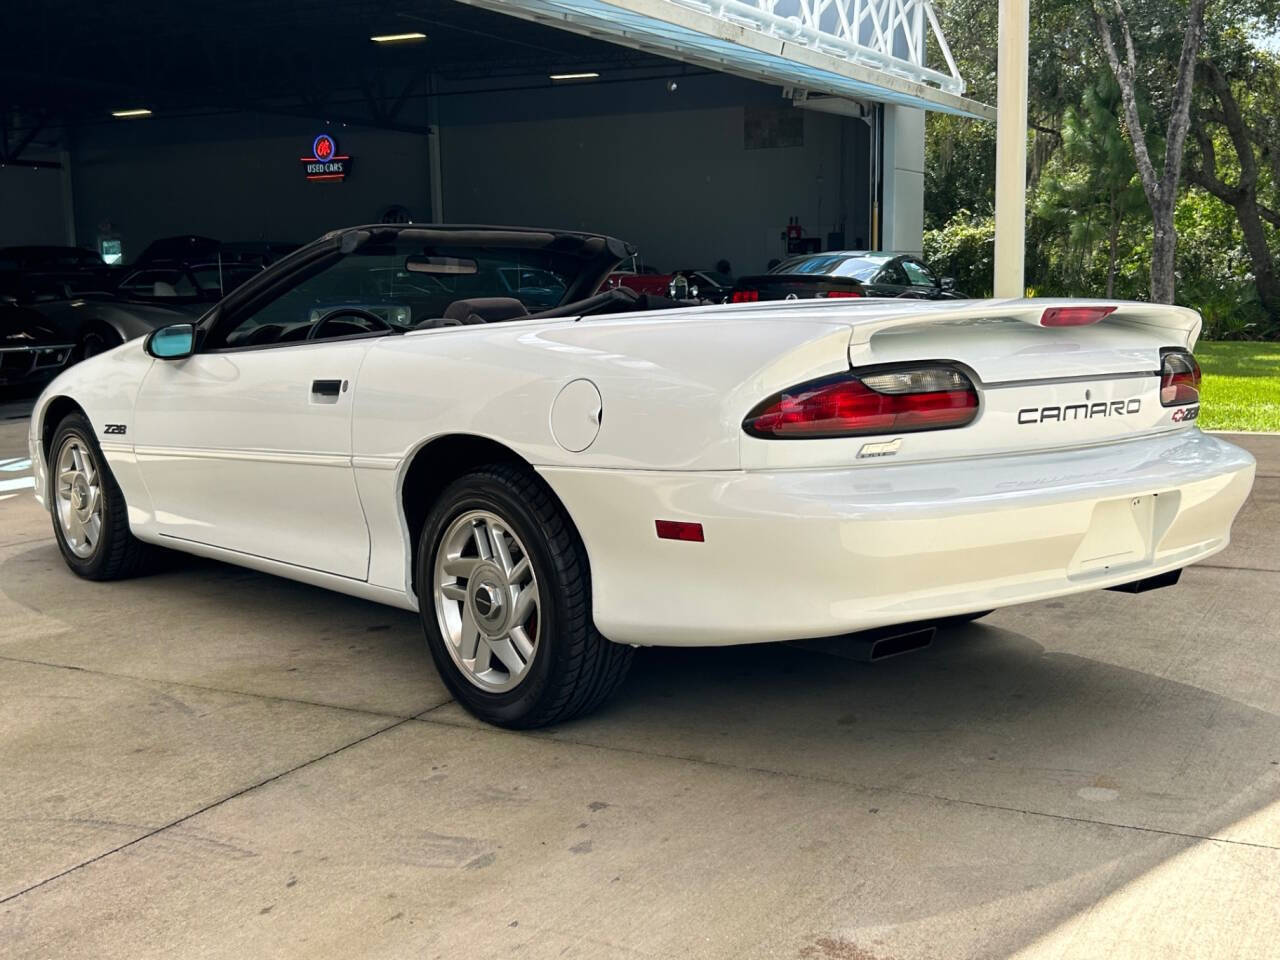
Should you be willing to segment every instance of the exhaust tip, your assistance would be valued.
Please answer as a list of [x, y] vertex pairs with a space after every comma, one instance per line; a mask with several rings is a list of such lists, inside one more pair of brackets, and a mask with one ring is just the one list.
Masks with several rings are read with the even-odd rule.
[[1182, 567], [1165, 573], [1106, 588], [1111, 591], [1122, 592], [1133, 594], [1141, 593], [1174, 585], [1178, 583], [1182, 572]]
[[936, 632], [936, 625], [931, 623], [897, 625], [832, 637], [792, 641], [788, 644], [799, 649], [823, 653], [858, 662], [877, 662], [930, 647]]
[[871, 642], [869, 661], [873, 662], [916, 651], [930, 646], [936, 633], [936, 627], [931, 625], [907, 632], [876, 639]]

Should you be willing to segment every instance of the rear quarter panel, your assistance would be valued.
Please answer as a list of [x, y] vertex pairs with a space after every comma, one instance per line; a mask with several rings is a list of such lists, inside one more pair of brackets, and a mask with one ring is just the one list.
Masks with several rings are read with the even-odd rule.
[[[716, 316], [714, 307], [638, 319], [554, 320], [429, 330], [381, 341], [368, 353], [355, 386], [353, 460], [371, 539], [370, 582], [396, 589], [407, 589], [409, 537], [401, 507], [401, 486], [412, 455], [433, 439], [456, 433], [483, 437], [502, 443], [538, 468], [626, 468], [650, 471], [735, 470], [740, 466], [741, 421], [751, 406], [784, 385], [846, 368], [849, 326], [839, 322], [742, 323], [738, 317]], [[557, 396], [570, 382], [586, 379], [595, 385], [601, 397], [600, 429], [593, 443], [579, 453], [557, 444], [550, 415]]]

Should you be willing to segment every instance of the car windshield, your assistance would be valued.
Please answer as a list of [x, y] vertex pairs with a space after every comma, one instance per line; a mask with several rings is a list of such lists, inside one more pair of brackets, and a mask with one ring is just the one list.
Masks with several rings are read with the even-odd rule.
[[835, 276], [851, 278], [866, 282], [872, 280], [876, 274], [891, 258], [883, 256], [867, 255], [851, 256], [846, 253], [813, 255], [789, 259], [777, 265], [770, 273], [779, 274]]
[[260, 267], [241, 264], [212, 263], [194, 265], [190, 267], [178, 266], [148, 268], [132, 272], [121, 281], [118, 288], [127, 295], [142, 297], [215, 299], [231, 291], [260, 271]]

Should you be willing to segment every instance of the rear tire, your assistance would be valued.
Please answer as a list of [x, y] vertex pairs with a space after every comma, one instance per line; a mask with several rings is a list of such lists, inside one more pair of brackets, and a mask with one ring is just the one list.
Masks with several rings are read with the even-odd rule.
[[602, 638], [592, 622], [590, 576], [586, 552], [570, 519], [542, 480], [519, 465], [498, 464], [477, 468], [445, 488], [424, 522], [416, 564], [421, 617], [428, 645], [441, 676], [457, 700], [479, 719], [504, 728], [531, 728], [561, 722], [595, 709], [623, 682], [633, 657], [633, 649]]
[[54, 435], [48, 462], [48, 495], [56, 540], [66, 562], [72, 571], [85, 579], [104, 581], [130, 578], [142, 570], [147, 555], [147, 547], [130, 533], [125, 500], [103, 456], [89, 421], [81, 413], [70, 413], [60, 422]]

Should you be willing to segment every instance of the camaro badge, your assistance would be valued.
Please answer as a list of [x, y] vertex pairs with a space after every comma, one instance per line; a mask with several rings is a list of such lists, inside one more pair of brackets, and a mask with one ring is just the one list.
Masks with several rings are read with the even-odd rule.
[[1133, 399], [1068, 405], [1024, 408], [1018, 411], [1017, 421], [1020, 425], [1103, 417], [1131, 415], [1141, 412], [1141, 401], [1138, 397]]
[[863, 444], [857, 455], [857, 459], [891, 456], [897, 453], [902, 443], [902, 438], [897, 438], [891, 441]]

